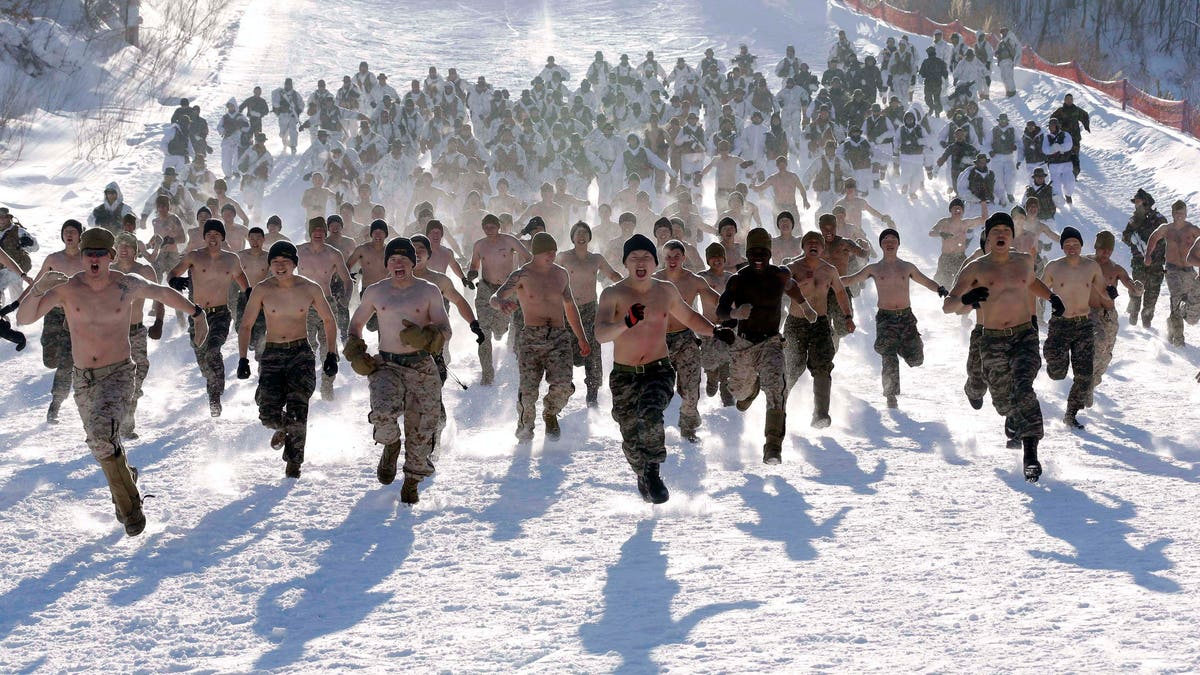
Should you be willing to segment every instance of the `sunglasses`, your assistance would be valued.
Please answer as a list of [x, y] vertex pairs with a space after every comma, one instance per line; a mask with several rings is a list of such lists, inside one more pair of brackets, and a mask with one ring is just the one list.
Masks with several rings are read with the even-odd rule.
[[109, 256], [109, 249], [105, 248], [86, 248], [81, 251], [82, 257], [95, 258], [103, 258]]

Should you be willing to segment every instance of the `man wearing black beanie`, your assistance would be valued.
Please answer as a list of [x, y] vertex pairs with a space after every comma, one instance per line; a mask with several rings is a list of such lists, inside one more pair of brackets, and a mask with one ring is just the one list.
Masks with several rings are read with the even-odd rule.
[[882, 382], [888, 408], [896, 408], [900, 389], [899, 358], [903, 358], [910, 368], [922, 365], [924, 357], [923, 346], [916, 319], [911, 309], [910, 282], [914, 282], [944, 297], [949, 291], [925, 275], [913, 264], [897, 257], [901, 237], [895, 229], [887, 228], [881, 232], [878, 239], [883, 255], [879, 262], [872, 263], [852, 275], [841, 278], [844, 285], [859, 284], [869, 278], [875, 282], [878, 299], [876, 319], [876, 335], [874, 350], [882, 356]]
[[1038, 332], [1031, 319], [1030, 310], [1034, 296], [1048, 300], [1054, 308], [1054, 316], [1061, 316], [1065, 310], [1063, 301], [1034, 276], [1034, 257], [1011, 250], [1015, 233], [1011, 216], [1002, 212], [991, 215], [985, 223], [987, 253], [964, 267], [944, 303], [943, 312], [950, 314], [959, 313], [964, 305], [976, 307], [978, 320], [983, 326], [980, 348], [982, 368], [996, 411], [1005, 417], [1005, 431], [1011, 448], [1023, 447], [1024, 475], [1027, 481], [1036, 482], [1043, 472], [1037, 454], [1038, 444], [1044, 433], [1041, 409], [1033, 384], [1041, 368]]
[[1060, 243], [1065, 256], [1047, 263], [1042, 275], [1043, 283], [1062, 298], [1066, 311], [1051, 318], [1043, 350], [1047, 373], [1053, 381], [1065, 379], [1069, 366], [1073, 373], [1073, 383], [1069, 393], [1063, 422], [1071, 429], [1082, 429], [1083, 425], [1078, 422], [1077, 413], [1087, 406], [1093, 384], [1095, 339], [1094, 329], [1090, 315], [1092, 302], [1099, 302], [1102, 309], [1113, 310], [1115, 306], [1107, 290], [1103, 271], [1098, 263], [1081, 255], [1083, 243], [1081, 234], [1075, 227], [1066, 227], [1061, 234]]
[[[452, 334], [441, 293], [435, 285], [414, 277], [415, 249], [409, 240], [397, 237], [388, 242], [385, 249], [388, 278], [366, 289], [350, 322], [350, 335], [343, 352], [357, 374], [368, 377], [371, 409], [367, 419], [372, 423], [374, 441], [384, 446], [377, 468], [377, 477], [381, 484], [388, 485], [395, 479], [401, 450], [405, 455], [403, 466], [404, 480], [400, 495], [402, 503], [411, 504], [419, 502], [418, 483], [434, 471], [432, 456], [442, 400], [441, 380], [431, 354], [440, 352]], [[378, 318], [380, 354], [369, 355], [361, 333], [372, 315]], [[404, 439], [397, 421], [401, 416], [404, 422]]]
[[[193, 301], [202, 308], [207, 317], [208, 328], [207, 339], [194, 349], [201, 372], [205, 377], [211, 417], [219, 417], [222, 411], [221, 397], [225, 387], [225, 365], [221, 350], [228, 337], [232, 317], [229, 294], [230, 286], [235, 283], [244, 293], [250, 286], [238, 256], [225, 248], [225, 225], [219, 220], [209, 218], [202, 226], [202, 247], [188, 252], [169, 274], [168, 285], [181, 293], [191, 288]], [[189, 333], [195, 333], [194, 320], [189, 320]]]
[[332, 347], [325, 353], [322, 372], [329, 377], [337, 373], [336, 330], [332, 309], [321, 287], [305, 277], [295, 274], [299, 259], [296, 247], [289, 241], [278, 241], [271, 246], [267, 254], [270, 276], [255, 286], [248, 300], [238, 331], [239, 362], [237, 372], [238, 379], [248, 379], [251, 371], [247, 354], [254, 335], [257, 316], [265, 315], [265, 344], [257, 353], [259, 365], [259, 380], [255, 395], [260, 420], [266, 428], [275, 430], [270, 442], [272, 449], [281, 450], [286, 463], [285, 476], [299, 479], [305, 451], [309, 402], [316, 387], [316, 361], [307, 333], [307, 314], [314, 311], [323, 323], [325, 342]]
[[598, 303], [596, 322], [596, 338], [601, 343], [612, 342], [614, 363], [609, 379], [613, 402], [612, 414], [621, 431], [625, 456], [636, 476], [639, 493], [645, 501], [658, 504], [668, 501], [669, 493], [660, 475], [659, 467], [666, 458], [663, 413], [673, 395], [676, 374], [670, 363], [666, 338], [668, 315], [702, 336], [714, 336], [731, 343], [735, 337], [729, 328], [717, 328], [685, 303], [673, 284], [652, 277], [658, 265], [657, 249], [644, 235], [635, 235], [626, 241], [623, 251], [623, 261], [627, 274], [622, 280], [602, 291]]

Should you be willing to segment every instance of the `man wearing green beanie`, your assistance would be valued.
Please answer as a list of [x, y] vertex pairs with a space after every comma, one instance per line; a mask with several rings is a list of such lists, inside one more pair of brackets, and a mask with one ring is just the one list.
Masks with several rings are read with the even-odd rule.
[[716, 314], [719, 320], [736, 324], [736, 339], [733, 343], [730, 387], [739, 411], [747, 410], [761, 391], [766, 393], [765, 443], [763, 450], [763, 463], [776, 464], [781, 462], [782, 443], [786, 428], [786, 400], [785, 363], [782, 337], [779, 332], [782, 315], [782, 303], [784, 294], [812, 321], [816, 319], [816, 314], [787, 269], [770, 264], [772, 239], [764, 228], [755, 228], [747, 234], [747, 264], [730, 279], [719, 299]]
[[16, 314], [17, 323], [27, 325], [43, 317], [53, 308], [61, 308], [72, 328], [70, 335], [72, 352], [77, 362], [90, 367], [74, 368], [74, 395], [86, 436], [86, 443], [103, 470], [115, 508], [117, 520], [122, 523], [128, 536], [140, 535], [146, 523], [141, 496], [136, 485], [137, 473], [128, 463], [127, 452], [119, 437], [119, 427], [134, 394], [136, 367], [131, 358], [129, 321], [134, 305], [146, 300], [164, 303], [172, 308], [191, 313], [196, 317], [195, 340], [203, 344], [208, 328], [203, 310], [172, 289], [111, 269], [115, 242], [112, 234], [100, 227], [83, 232], [80, 243], [83, 270], [68, 278], [63, 272], [49, 271], [41, 275], [29, 290]]
[[557, 245], [553, 237], [545, 232], [538, 232], [531, 241], [532, 260], [511, 273], [489, 301], [492, 308], [511, 314], [519, 306], [524, 315], [524, 325], [519, 336], [517, 351], [519, 370], [518, 417], [517, 438], [523, 442], [532, 441], [537, 399], [544, 372], [549, 388], [543, 402], [543, 417], [547, 439], [558, 439], [561, 434], [558, 417], [574, 390], [572, 379], [572, 335], [581, 354], [586, 357], [591, 352], [570, 287], [567, 270], [555, 264]]

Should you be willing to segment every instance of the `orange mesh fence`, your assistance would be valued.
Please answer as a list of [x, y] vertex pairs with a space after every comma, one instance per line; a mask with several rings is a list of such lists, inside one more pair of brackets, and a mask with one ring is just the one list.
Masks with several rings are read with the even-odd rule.
[[[1112, 81], [1098, 80], [1087, 73], [1075, 62], [1053, 63], [1044, 59], [1028, 46], [1023, 46], [1020, 61], [1020, 67], [1053, 75], [1102, 92], [1120, 103], [1123, 109], [1129, 108], [1137, 111], [1164, 125], [1180, 129], [1193, 136], [1200, 137], [1200, 116], [1193, 113], [1188, 101], [1175, 101], [1158, 98], [1130, 84], [1125, 79]], [[842, 0], [843, 4], [854, 11], [876, 18], [907, 32], [928, 36], [939, 30], [947, 40], [953, 33], [959, 33], [964, 42], [971, 47], [975, 44], [977, 31], [967, 28], [957, 20], [947, 23], [940, 23], [918, 13], [897, 8], [880, 0]], [[994, 46], [1000, 40], [997, 34], [988, 34], [987, 39]]]

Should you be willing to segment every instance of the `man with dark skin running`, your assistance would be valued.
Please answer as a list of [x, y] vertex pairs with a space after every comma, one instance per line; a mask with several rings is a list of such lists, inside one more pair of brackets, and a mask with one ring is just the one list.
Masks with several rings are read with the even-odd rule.
[[1015, 234], [1011, 216], [1002, 212], [990, 215], [985, 224], [988, 252], [965, 266], [943, 304], [943, 312], [950, 314], [957, 313], [963, 305], [978, 306], [977, 315], [982, 327], [980, 346], [983, 373], [996, 411], [1005, 417], [1005, 431], [1010, 447], [1022, 447], [1024, 474], [1027, 481], [1036, 482], [1043, 472], [1036, 452], [1043, 433], [1042, 412], [1033, 385], [1041, 366], [1037, 331], [1031, 322], [1030, 310], [1033, 296], [1048, 300], [1054, 308], [1055, 317], [1063, 314], [1066, 306], [1034, 274], [1034, 259], [1027, 254], [1012, 251], [1011, 246]]
[[842, 278], [843, 285], [850, 285], [870, 279], [875, 283], [878, 299], [875, 350], [882, 358], [882, 382], [888, 408], [896, 408], [900, 389], [899, 358], [903, 357], [909, 368], [922, 365], [924, 358], [923, 344], [911, 306], [910, 282], [914, 282], [944, 297], [949, 291], [924, 274], [913, 264], [898, 257], [900, 238], [896, 230], [889, 228], [880, 232], [879, 243], [884, 255], [880, 261], [869, 264], [855, 274]]
[[255, 396], [262, 425], [275, 431], [270, 442], [273, 449], [283, 449], [286, 477], [300, 478], [306, 443], [309, 401], [316, 387], [316, 361], [308, 337], [308, 317], [310, 310], [315, 311], [323, 323], [325, 342], [331, 348], [324, 356], [323, 373], [330, 377], [337, 374], [336, 327], [332, 311], [321, 285], [295, 273], [299, 260], [296, 247], [290, 241], [275, 242], [267, 253], [271, 276], [254, 286], [238, 329], [239, 361], [237, 375], [240, 380], [250, 377], [250, 366], [247, 355], [259, 314], [265, 315], [265, 344], [258, 354], [259, 380]]
[[770, 264], [772, 239], [764, 228], [754, 228], [747, 235], [747, 264], [729, 279], [717, 302], [716, 315], [721, 322], [735, 322], [736, 337], [732, 344], [732, 362], [730, 370], [730, 389], [740, 411], [746, 411], [761, 390], [766, 394], [765, 440], [762, 461], [767, 464], [779, 464], [782, 459], [782, 442], [786, 432], [786, 403], [787, 389], [783, 340], [779, 332], [784, 294], [789, 298], [796, 313], [805, 317], [808, 322], [817, 321], [817, 315], [787, 268]]
[[643, 235], [636, 234], [625, 241], [622, 260], [628, 274], [622, 280], [602, 291], [597, 308], [596, 337], [601, 343], [614, 342], [614, 363], [609, 382], [613, 398], [613, 417], [621, 429], [623, 452], [637, 478], [638, 489], [644, 501], [659, 504], [669, 500], [669, 492], [661, 477], [659, 467], [666, 458], [663, 412], [671, 400], [675, 383], [675, 373], [670, 363], [666, 338], [668, 317], [675, 318], [700, 336], [715, 336], [731, 343], [735, 336], [729, 328], [716, 328], [701, 315], [686, 305], [676, 288], [670, 283], [652, 277], [658, 266], [657, 251], [652, 241]]

